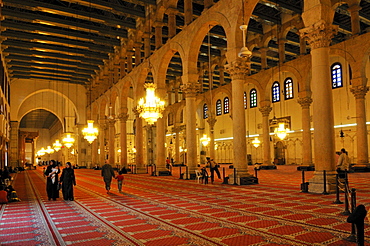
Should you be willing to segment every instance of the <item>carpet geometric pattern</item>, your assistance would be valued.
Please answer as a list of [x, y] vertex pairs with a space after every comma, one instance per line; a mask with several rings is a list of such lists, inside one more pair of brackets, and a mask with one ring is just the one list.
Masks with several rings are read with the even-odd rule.
[[[45, 189], [45, 179], [42, 174], [42, 168], [35, 170], [28, 170], [14, 175], [13, 185], [22, 201], [0, 206], [0, 245], [128, 245], [168, 246], [183, 245], [233, 245], [237, 246], [252, 245], [329, 245], [348, 246], [357, 244], [346, 240], [351, 231], [351, 224], [346, 222], [347, 216], [340, 215], [344, 210], [344, 204], [334, 204], [335, 194], [324, 195], [300, 192], [301, 173], [296, 170], [296, 166], [278, 166], [278, 170], [260, 170], [258, 174], [259, 184], [246, 186], [223, 185], [219, 179], [214, 184], [202, 185], [193, 180], [179, 179], [178, 170], [173, 169], [173, 176], [155, 177], [145, 174], [125, 174], [125, 182], [122, 194], [117, 191], [117, 181], [113, 180], [111, 193], [107, 195], [99, 171], [88, 169], [75, 169], [77, 181], [75, 188], [75, 201], [64, 201], [61, 197], [56, 201], [48, 201]], [[349, 178], [350, 186], [357, 189], [357, 204], [363, 204], [370, 210], [370, 173], [350, 173]], [[370, 245], [370, 234], [369, 221], [365, 221], [365, 237], [366, 245]], [[306, 180], [312, 176], [313, 172], [306, 172]]]

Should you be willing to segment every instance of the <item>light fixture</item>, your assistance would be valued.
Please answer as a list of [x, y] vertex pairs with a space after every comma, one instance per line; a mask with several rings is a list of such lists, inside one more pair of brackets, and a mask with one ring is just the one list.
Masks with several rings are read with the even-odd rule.
[[61, 149], [62, 145], [59, 140], [58, 138], [55, 142], [54, 144], [53, 142], [53, 147], [56, 152], [57, 150], [57, 152]]
[[274, 129], [276, 130], [274, 131], [275, 135], [279, 137], [280, 140], [284, 140], [288, 133], [289, 129], [287, 128], [285, 128], [285, 124], [283, 123], [279, 123], [279, 127]]
[[242, 1], [242, 15], [243, 13], [242, 19], [243, 23], [240, 27], [243, 33], [243, 46], [238, 54], [239, 57], [242, 58], [248, 58], [252, 56], [252, 52], [246, 47], [246, 33], [248, 26], [249, 25], [245, 25], [244, 18], [245, 11], [244, 10], [244, 1]]
[[146, 96], [145, 98], [141, 98], [138, 103], [137, 110], [139, 112], [139, 116], [147, 121], [147, 123], [151, 125], [155, 122], [156, 122], [158, 118], [162, 118], [162, 113], [164, 109], [165, 102], [161, 101], [160, 98], [156, 97], [155, 94], [155, 90], [156, 86], [152, 83], [145, 83], [144, 87], [146, 88]]
[[54, 153], [54, 149], [52, 148], [50, 147], [52, 146], [47, 146], [47, 147], [46, 151], [45, 149], [46, 153], [50, 154]]
[[38, 152], [37, 151], [38, 156], [42, 156], [45, 155], [46, 151], [43, 146]]
[[117, 152], [120, 153], [121, 153], [121, 149], [118, 149]]
[[73, 137], [72, 138], [70, 133], [67, 133], [66, 137], [62, 139], [64, 146], [67, 146], [65, 147], [69, 148], [74, 145], [75, 139]]
[[210, 140], [209, 136], [208, 138], [206, 134], [203, 134], [203, 136], [200, 140], [203, 146], [207, 146], [209, 144]]
[[256, 136], [255, 138], [252, 142], [253, 146], [256, 148], [258, 148], [259, 147], [261, 142], [260, 141]]
[[98, 129], [93, 126], [94, 121], [92, 120], [87, 120], [88, 126], [83, 129], [82, 132], [84, 139], [86, 139], [90, 144], [97, 138], [98, 134]]

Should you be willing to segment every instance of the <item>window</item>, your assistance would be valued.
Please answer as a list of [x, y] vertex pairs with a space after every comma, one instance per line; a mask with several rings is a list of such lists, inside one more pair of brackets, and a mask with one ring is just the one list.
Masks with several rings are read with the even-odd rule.
[[275, 81], [272, 86], [272, 100], [273, 104], [275, 102], [279, 102], [280, 100], [280, 87], [279, 82]]
[[294, 97], [293, 94], [293, 82], [291, 78], [287, 78], [284, 83], [285, 99], [285, 100], [290, 99], [292, 99]]
[[244, 94], [244, 109], [247, 109], [247, 96], [245, 91]]
[[250, 108], [258, 107], [257, 106], [257, 93], [256, 89], [251, 89], [250, 94]]
[[216, 102], [216, 115], [218, 116], [222, 114], [222, 106], [221, 101], [219, 98]]
[[332, 82], [332, 86], [333, 90], [335, 88], [343, 87], [342, 78], [342, 67], [340, 63], [335, 63], [331, 66]]
[[224, 114], [228, 114], [229, 112], [229, 99], [230, 98], [226, 97], [224, 99]]
[[207, 119], [208, 117], [208, 108], [207, 104], [204, 104], [203, 107], [203, 119]]

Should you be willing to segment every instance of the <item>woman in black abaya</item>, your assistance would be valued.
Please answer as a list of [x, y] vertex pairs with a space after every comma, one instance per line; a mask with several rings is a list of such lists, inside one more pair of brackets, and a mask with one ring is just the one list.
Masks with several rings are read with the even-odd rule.
[[76, 184], [75, 176], [74, 171], [72, 167], [70, 162], [67, 162], [66, 165], [67, 166], [63, 169], [62, 174], [60, 178], [60, 183], [62, 187], [62, 192], [64, 200], [68, 200], [73, 201], [74, 199], [73, 190], [73, 186], [77, 185]]
[[44, 174], [47, 178], [46, 185], [46, 189], [48, 197], [48, 200], [52, 200], [50, 199], [56, 200], [56, 198], [59, 198], [58, 181], [58, 177], [59, 171], [60, 173], [59, 167], [54, 160], [52, 160], [46, 170]]

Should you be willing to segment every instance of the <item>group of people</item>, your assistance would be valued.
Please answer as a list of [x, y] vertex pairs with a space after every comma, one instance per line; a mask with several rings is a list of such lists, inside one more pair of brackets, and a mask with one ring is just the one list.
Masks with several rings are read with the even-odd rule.
[[49, 162], [49, 166], [45, 170], [44, 175], [46, 178], [46, 188], [48, 200], [56, 200], [59, 196], [59, 190], [62, 189], [63, 199], [73, 201], [74, 199], [74, 195], [73, 188], [76, 184], [76, 180], [75, 176], [74, 171], [70, 162], [66, 162], [66, 167], [64, 168], [59, 179], [60, 170], [59, 165], [53, 160]]
[[11, 202], [20, 201], [20, 200], [17, 195], [16, 191], [12, 186], [12, 185], [7, 186], [1, 185], [0, 186], [0, 204], [5, 204], [9, 202]]
[[[207, 161], [206, 165], [210, 168], [211, 177], [210, 175], [212, 185], [214, 182], [215, 172], [217, 175], [218, 179], [221, 179], [220, 170], [219, 172], [219, 167], [218, 163], [215, 162], [213, 158], [212, 160], [210, 157], [206, 157]], [[202, 183], [207, 184], [208, 184], [208, 181], [209, 175], [207, 171], [206, 166], [205, 166], [201, 168], [201, 177]]]
[[128, 172], [127, 171], [125, 167], [124, 167], [119, 171], [117, 177], [115, 174], [114, 170], [110, 164], [106, 163], [102, 168], [101, 171], [101, 175], [105, 184], [105, 188], [107, 192], [107, 194], [110, 194], [111, 187], [111, 183], [113, 178], [117, 179], [117, 183], [119, 192], [121, 193], [122, 191], [122, 185], [124, 182], [124, 178], [123, 174]]

